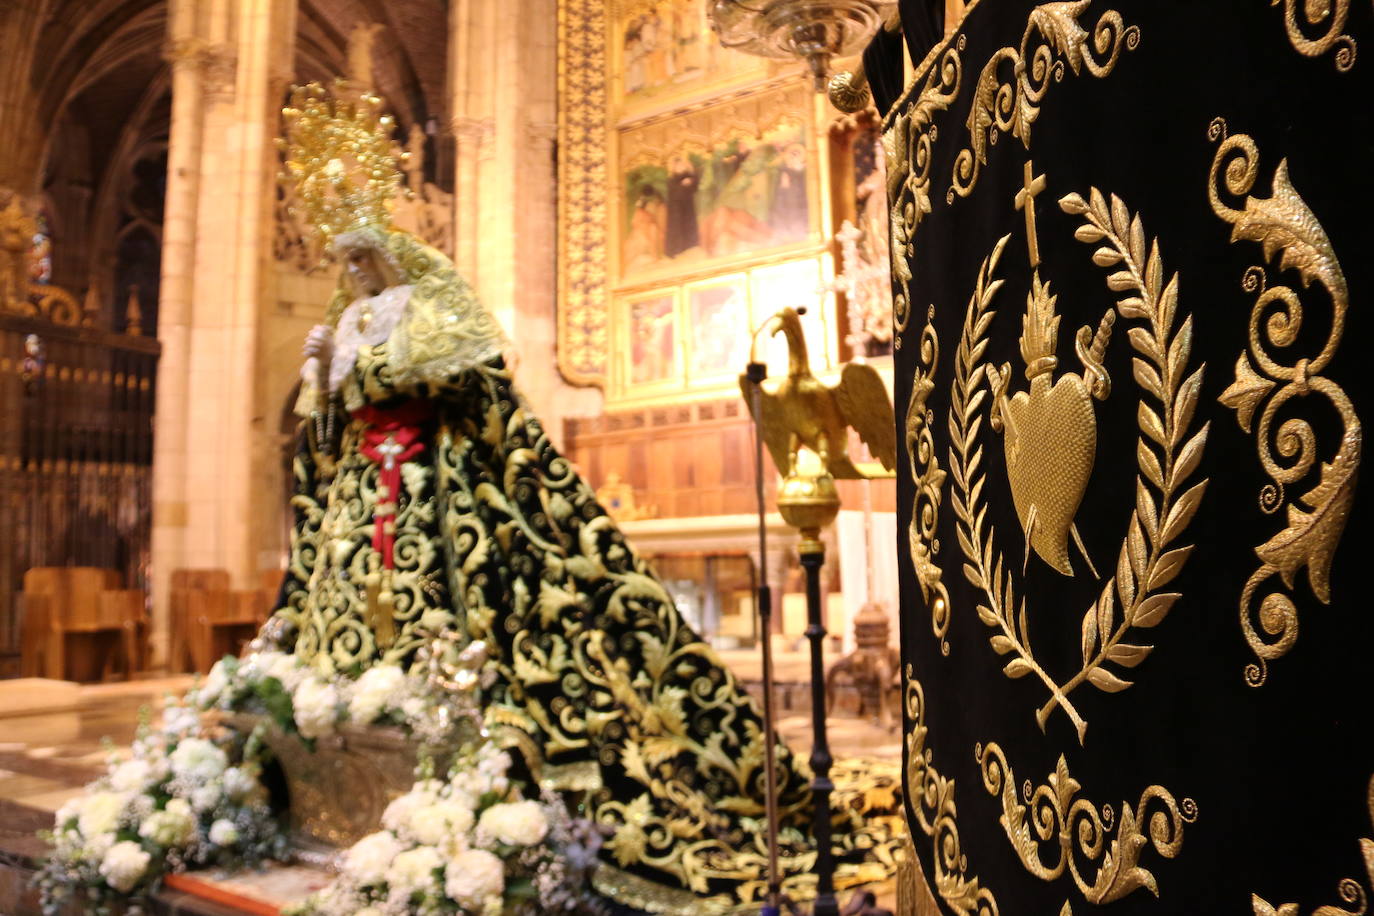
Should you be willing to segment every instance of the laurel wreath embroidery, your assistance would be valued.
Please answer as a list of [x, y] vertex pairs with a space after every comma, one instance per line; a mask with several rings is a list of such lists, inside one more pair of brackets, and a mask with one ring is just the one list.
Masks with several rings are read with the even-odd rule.
[[950, 420], [950, 472], [956, 484], [951, 503], [958, 520], [957, 533], [966, 558], [964, 576], [985, 598], [976, 609], [981, 622], [995, 631], [989, 640], [995, 653], [1011, 657], [1002, 670], [1010, 679], [1035, 674], [1051, 694], [1035, 715], [1042, 730], [1056, 706], [1074, 723], [1081, 744], [1088, 725], [1068, 698], [1085, 681], [1110, 694], [1132, 686], [1108, 665], [1132, 669], [1149, 656], [1154, 646], [1125, 641], [1133, 630], [1153, 628], [1163, 621], [1181, 594], [1162, 591], [1183, 569], [1193, 546], [1176, 544], [1197, 512], [1208, 480], [1184, 487], [1199, 466], [1210, 424], [1189, 435], [1199, 397], [1205, 364], [1185, 377], [1192, 348], [1192, 316], [1187, 316], [1175, 331], [1179, 276], [1165, 277], [1157, 239], [1148, 248], [1142, 222], [1114, 194], [1109, 202], [1093, 187], [1089, 201], [1070, 193], [1059, 202], [1064, 212], [1085, 217], [1074, 237], [1088, 244], [1102, 243], [1092, 255], [1096, 265], [1117, 269], [1106, 278], [1109, 290], [1127, 294], [1115, 304], [1119, 317], [1138, 323], [1129, 329], [1134, 379], [1158, 404], [1155, 408], [1142, 399], [1137, 408], [1138, 428], [1136, 502], [1115, 571], [1081, 622], [1082, 668], [1061, 684], [1037, 663], [1031, 643], [1024, 596], [1018, 608], [1012, 574], [1004, 565], [982, 499], [986, 476], [979, 472], [983, 452], [978, 440], [983, 418], [978, 412], [988, 393], [982, 360], [992, 319], [991, 301], [1002, 281], [990, 279], [1009, 236], [1001, 238], [980, 270], [957, 352]]

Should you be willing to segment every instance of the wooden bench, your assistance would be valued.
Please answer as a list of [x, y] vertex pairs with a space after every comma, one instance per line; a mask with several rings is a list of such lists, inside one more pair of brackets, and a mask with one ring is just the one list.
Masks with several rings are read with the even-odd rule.
[[[119, 571], [92, 567], [39, 567], [28, 570], [24, 575], [22, 648], [24, 674], [55, 679], [102, 680], [109, 674], [113, 660], [118, 659], [126, 680], [142, 667], [147, 631], [146, 594], [140, 590], [122, 590]], [[72, 651], [73, 644], [84, 644], [85, 652]]]

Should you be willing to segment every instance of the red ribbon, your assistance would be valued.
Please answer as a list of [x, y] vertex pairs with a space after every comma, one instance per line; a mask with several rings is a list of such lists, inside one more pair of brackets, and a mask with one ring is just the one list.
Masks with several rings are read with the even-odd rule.
[[402, 479], [401, 470], [403, 463], [419, 455], [424, 449], [424, 425], [432, 415], [432, 404], [425, 400], [410, 400], [393, 409], [382, 409], [368, 405], [353, 412], [353, 416], [366, 424], [360, 451], [379, 466], [377, 500], [374, 509], [374, 526], [373, 547], [381, 556], [384, 568], [394, 570], [395, 522]]

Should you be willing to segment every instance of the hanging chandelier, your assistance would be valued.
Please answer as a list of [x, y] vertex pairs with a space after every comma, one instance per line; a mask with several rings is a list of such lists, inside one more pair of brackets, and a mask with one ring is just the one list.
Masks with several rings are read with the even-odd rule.
[[709, 11], [712, 26], [723, 46], [749, 54], [776, 59], [800, 58], [807, 62], [817, 92], [825, 91], [831, 59], [855, 54], [862, 50], [895, 8], [897, 0], [714, 0]]

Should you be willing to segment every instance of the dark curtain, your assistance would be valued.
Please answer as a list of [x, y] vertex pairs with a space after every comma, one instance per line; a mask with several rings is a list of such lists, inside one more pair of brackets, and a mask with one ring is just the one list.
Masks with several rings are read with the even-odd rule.
[[1364, 373], [1373, 291], [1370, 172], [1374, 20], [1369, 2], [1139, 2], [1050, 4], [978, 3], [886, 117], [900, 166], [889, 174], [897, 310], [896, 401], [901, 441], [899, 500], [908, 819], [920, 862], [944, 912], [1163, 914], [1365, 912], [1373, 880], [1374, 615], [1363, 581], [1374, 498], [1359, 479], [1363, 421], [1374, 413], [1374, 385]]

